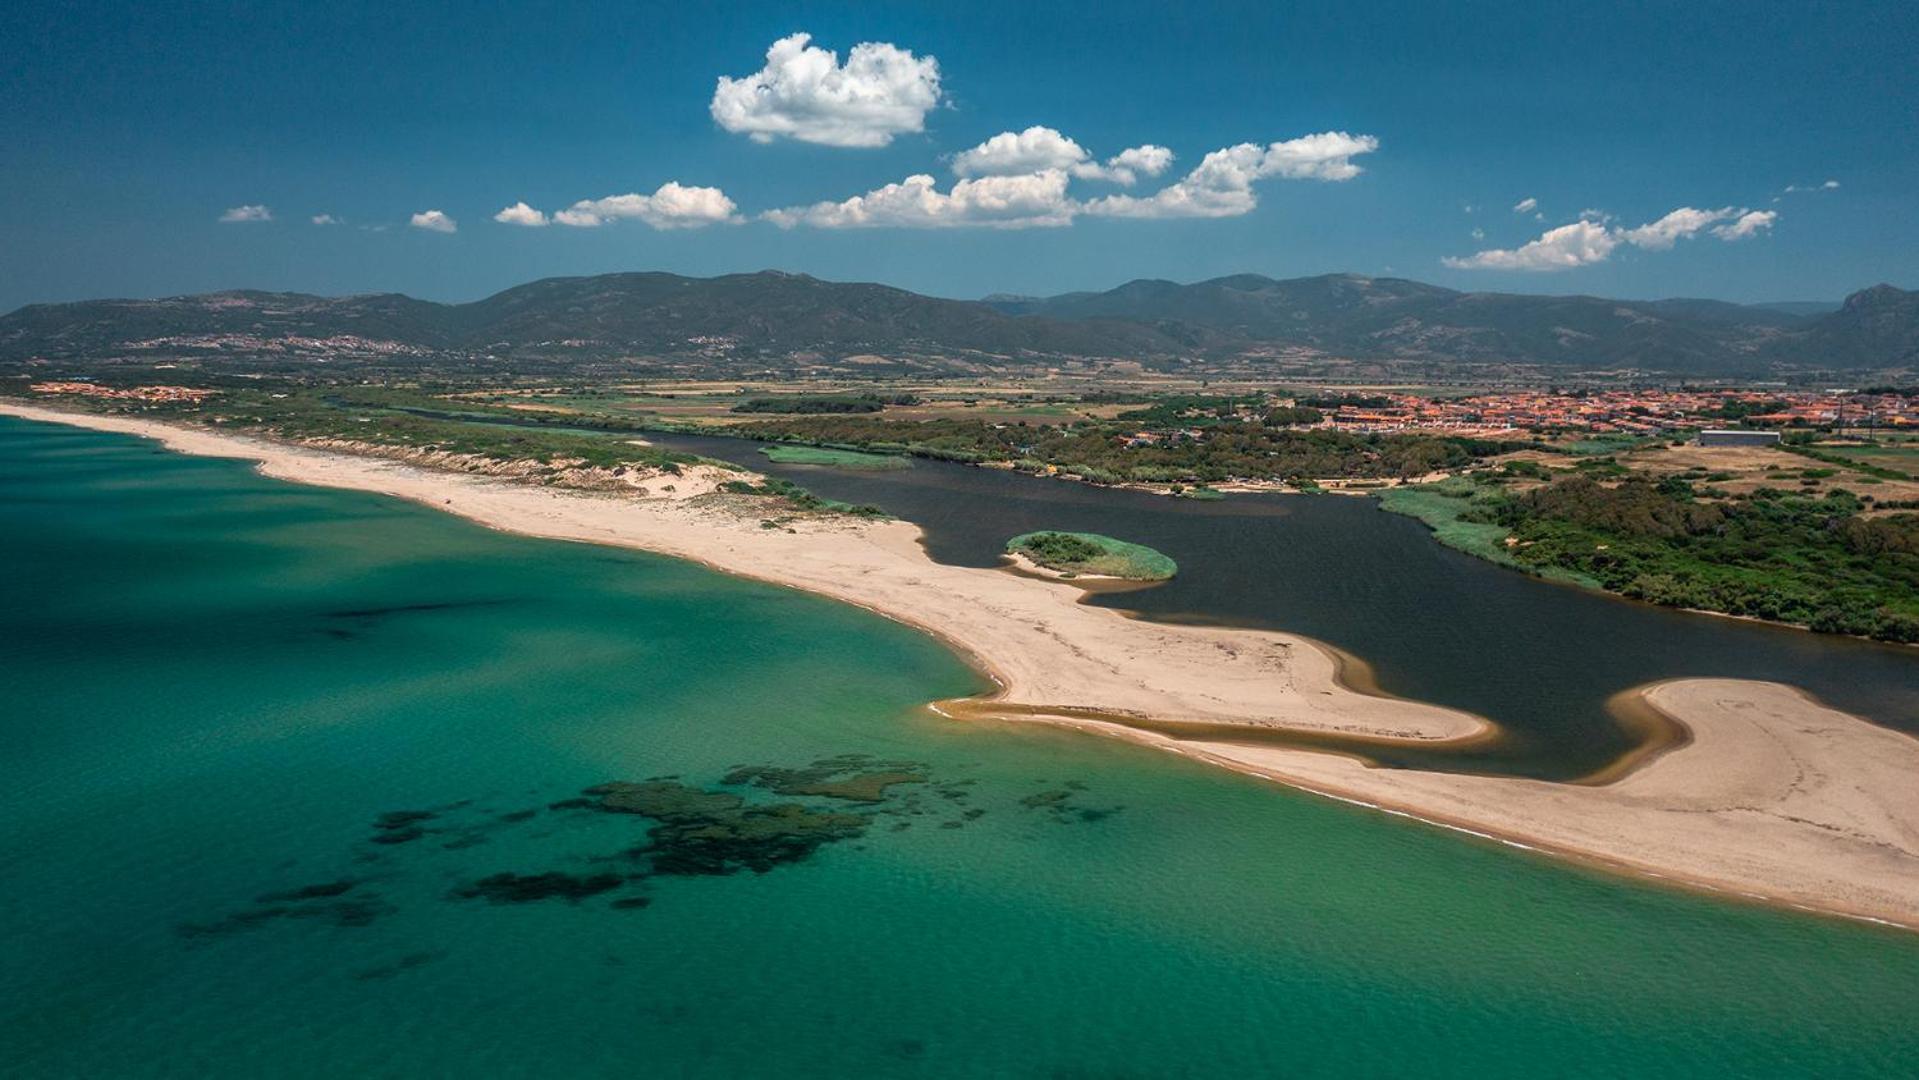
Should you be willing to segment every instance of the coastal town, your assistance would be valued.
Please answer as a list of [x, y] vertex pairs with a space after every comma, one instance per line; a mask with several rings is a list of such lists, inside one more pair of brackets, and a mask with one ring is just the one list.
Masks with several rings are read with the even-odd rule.
[[1339, 429], [1364, 432], [1421, 431], [1472, 436], [1491, 436], [1516, 432], [1656, 435], [1683, 429], [1727, 425], [1774, 428], [1919, 431], [1919, 394], [1889, 390], [1791, 392], [1759, 388], [1724, 389], [1634, 389], [1519, 392], [1453, 397], [1434, 397], [1402, 393], [1384, 393], [1341, 403], [1327, 411], [1322, 423]]

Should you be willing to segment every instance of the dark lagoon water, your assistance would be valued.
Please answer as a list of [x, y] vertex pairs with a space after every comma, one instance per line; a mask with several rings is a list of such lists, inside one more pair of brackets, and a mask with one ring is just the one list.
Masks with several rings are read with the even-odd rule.
[[1201, 502], [924, 460], [905, 470], [864, 471], [772, 463], [741, 439], [672, 436], [655, 441], [787, 477], [826, 497], [879, 506], [924, 528], [928, 554], [944, 563], [984, 567], [998, 565], [1007, 538], [1040, 528], [1096, 532], [1151, 546], [1176, 559], [1180, 574], [1162, 587], [1091, 597], [1089, 602], [1167, 620], [1193, 619], [1292, 630], [1332, 644], [1367, 660], [1387, 692], [1459, 707], [1494, 718], [1509, 731], [1507, 741], [1463, 753], [1372, 755], [1391, 763], [1569, 779], [1591, 774], [1612, 762], [1635, 742], [1604, 709], [1612, 694], [1659, 678], [1721, 676], [1782, 681], [1804, 687], [1828, 702], [1901, 730], [1919, 733], [1919, 650], [1649, 606], [1531, 578], [1442, 547], [1413, 519], [1382, 512], [1371, 498], [1261, 494]]
[[921, 702], [978, 688], [978, 679], [928, 638], [854, 609], [635, 553], [504, 536], [395, 500], [274, 483], [235, 462], [177, 457], [140, 440], [0, 419], [0, 703], [0, 1075], [28, 1077], [583, 1076], [1909, 1076], [1919, 1055], [1919, 935], [1729, 903], [1600, 875], [1110, 741], [1033, 727], [941, 722]]

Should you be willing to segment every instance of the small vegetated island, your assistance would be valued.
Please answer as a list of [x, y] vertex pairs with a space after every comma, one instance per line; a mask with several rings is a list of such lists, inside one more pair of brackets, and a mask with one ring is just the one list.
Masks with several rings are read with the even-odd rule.
[[1171, 579], [1177, 573], [1177, 565], [1171, 558], [1152, 548], [1093, 533], [1042, 531], [1018, 535], [1006, 543], [1008, 553], [1023, 556], [1039, 566], [1065, 577], [1104, 577], [1151, 582]]
[[887, 471], [911, 468], [910, 460], [902, 456], [836, 448], [805, 445], [775, 444], [761, 447], [760, 453], [773, 462], [783, 464], [813, 465], [861, 471]]

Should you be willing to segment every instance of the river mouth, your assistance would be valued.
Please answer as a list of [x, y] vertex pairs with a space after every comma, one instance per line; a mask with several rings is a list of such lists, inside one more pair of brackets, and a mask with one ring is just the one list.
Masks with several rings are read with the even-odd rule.
[[[1358, 757], [1378, 766], [1591, 783], [1614, 778], [1685, 740], [1670, 722], [1632, 704], [1638, 690], [1661, 680], [1688, 677], [1763, 679], [1797, 685], [1830, 704], [1894, 729], [1919, 734], [1919, 656], [1909, 649], [1655, 607], [1532, 579], [1440, 546], [1415, 521], [1381, 512], [1370, 499], [1254, 493], [1200, 502], [921, 459], [910, 469], [873, 473], [770, 462], [753, 442], [724, 436], [650, 435], [656, 445], [731, 461], [799, 483], [823, 497], [877, 506], [920, 527], [928, 556], [941, 563], [986, 568], [1001, 566], [1006, 538], [1044, 528], [1100, 533], [1151, 546], [1179, 563], [1179, 576], [1147, 588], [1085, 589], [1082, 602], [1152, 621], [1272, 629], [1309, 637], [1343, 657], [1342, 679], [1357, 690], [1447, 705], [1490, 718], [1499, 734], [1445, 747], [1276, 733], [1256, 738]], [[1126, 726], [1172, 738], [1211, 736], [1171, 722], [1121, 718]]]

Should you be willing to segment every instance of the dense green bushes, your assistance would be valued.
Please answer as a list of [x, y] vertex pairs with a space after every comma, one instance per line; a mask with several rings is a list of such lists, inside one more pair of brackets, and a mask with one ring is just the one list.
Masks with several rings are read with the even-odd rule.
[[1521, 565], [1582, 573], [1608, 589], [1646, 601], [1806, 625], [1818, 631], [1852, 633], [1898, 642], [1919, 642], [1919, 515], [1859, 516], [1864, 504], [1853, 494], [1837, 490], [1821, 498], [1764, 489], [1750, 497], [1711, 503], [1699, 502], [1688, 483], [1672, 478], [1656, 483], [1636, 477], [1611, 487], [1574, 475], [1521, 495], [1497, 495], [1481, 503], [1472, 515], [1508, 530], [1516, 542], [1509, 551]]
[[919, 403], [917, 396], [909, 394], [891, 395], [796, 395], [753, 397], [735, 404], [730, 411], [737, 413], [759, 413], [803, 415], [876, 413], [888, 405], [907, 405]]

